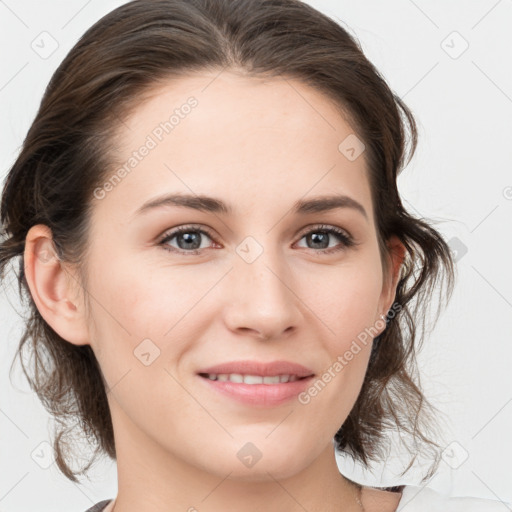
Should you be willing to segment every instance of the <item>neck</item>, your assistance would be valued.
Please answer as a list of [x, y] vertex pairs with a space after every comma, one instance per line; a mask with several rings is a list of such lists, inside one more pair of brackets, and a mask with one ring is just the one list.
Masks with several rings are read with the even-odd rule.
[[118, 421], [114, 426], [116, 437], [116, 446], [118, 481], [118, 496], [105, 512], [132, 512], [146, 510], [154, 512], [167, 512], [171, 510], [193, 512], [236, 512], [248, 509], [247, 504], [251, 505], [251, 510], [264, 510], [268, 512], [305, 512], [359, 512], [363, 509], [359, 500], [360, 488], [340, 474], [335, 458], [334, 445], [330, 442], [316, 459], [285, 478], [277, 478], [267, 471], [255, 472], [251, 480], [238, 478], [229, 472], [225, 474], [216, 474], [188, 463], [175, 454], [170, 453], [149, 439], [131, 424], [128, 429]]

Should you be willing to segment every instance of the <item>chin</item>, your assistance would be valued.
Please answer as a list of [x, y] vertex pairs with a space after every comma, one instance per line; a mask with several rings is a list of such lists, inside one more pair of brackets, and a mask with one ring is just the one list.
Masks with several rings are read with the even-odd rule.
[[[255, 483], [259, 482], [264, 483], [279, 480], [285, 480], [292, 477], [297, 473], [300, 472], [300, 468], [294, 466], [290, 467], [290, 464], [281, 460], [279, 461], [271, 459], [273, 460], [268, 460], [264, 463], [262, 459], [254, 466], [251, 468], [245, 468], [241, 467], [237, 468], [227, 465], [226, 470], [230, 473], [228, 479], [240, 482]], [[305, 462], [303, 467], [307, 467], [307, 463]]]
[[222, 476], [229, 474], [229, 479], [245, 482], [267, 482], [275, 480], [283, 480], [293, 476], [308, 466], [308, 460], [302, 456], [302, 452], [289, 453], [284, 453], [278, 450], [274, 450], [269, 447], [262, 450], [259, 455], [253, 454], [257, 457], [252, 460], [246, 460], [245, 453], [250, 453], [253, 448], [246, 445], [236, 453], [234, 457], [226, 457], [226, 451], [222, 457], [218, 457], [215, 471], [222, 473]]

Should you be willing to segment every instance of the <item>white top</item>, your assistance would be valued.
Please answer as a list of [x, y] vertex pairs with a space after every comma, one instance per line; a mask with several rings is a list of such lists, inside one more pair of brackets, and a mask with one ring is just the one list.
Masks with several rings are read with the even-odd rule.
[[406, 485], [402, 491], [402, 495], [396, 512], [501, 512], [512, 511], [512, 506], [510, 503], [494, 500], [471, 497], [447, 497], [429, 488], [409, 485]]

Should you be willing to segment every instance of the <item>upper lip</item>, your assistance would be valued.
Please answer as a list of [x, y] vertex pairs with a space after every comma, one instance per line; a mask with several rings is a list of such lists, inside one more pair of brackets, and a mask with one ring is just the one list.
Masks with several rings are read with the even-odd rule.
[[269, 362], [262, 362], [247, 360], [242, 360], [223, 363], [199, 370], [198, 373], [213, 374], [235, 374], [265, 376], [286, 375], [295, 375], [300, 378], [314, 375], [314, 372], [308, 368], [300, 364], [282, 360]]

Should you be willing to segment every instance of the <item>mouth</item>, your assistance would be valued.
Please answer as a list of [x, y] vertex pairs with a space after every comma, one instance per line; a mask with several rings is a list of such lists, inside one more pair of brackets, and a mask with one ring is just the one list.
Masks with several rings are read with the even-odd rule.
[[200, 370], [197, 374], [209, 390], [213, 390], [217, 395], [226, 397], [239, 403], [252, 406], [269, 407], [281, 405], [290, 401], [307, 388], [315, 375], [310, 369], [298, 364], [285, 361], [278, 361], [270, 363], [261, 363], [253, 361], [239, 361], [227, 363]]
[[202, 373], [198, 373], [202, 377], [213, 381], [230, 382], [241, 384], [256, 385], [260, 384], [267, 385], [273, 385], [283, 383], [293, 382], [300, 380], [308, 379], [310, 376], [299, 377], [298, 375], [292, 374], [286, 374], [270, 376], [243, 374], [234, 373], [228, 374]]

